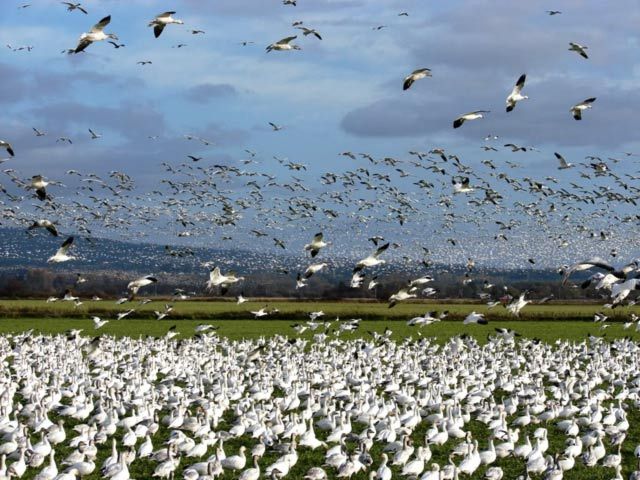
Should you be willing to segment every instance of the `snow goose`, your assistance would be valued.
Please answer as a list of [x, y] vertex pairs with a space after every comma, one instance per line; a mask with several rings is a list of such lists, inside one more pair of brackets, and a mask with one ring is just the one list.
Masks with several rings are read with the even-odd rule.
[[157, 39], [161, 34], [166, 26], [170, 24], [184, 24], [183, 20], [175, 19], [171, 16], [177, 12], [174, 11], [168, 11], [157, 15], [147, 26], [154, 26], [154, 35]]
[[303, 275], [305, 280], [309, 278], [316, 273], [317, 273], [327, 267], [329, 265], [326, 263], [320, 263], [318, 264], [313, 264], [308, 266], [305, 271]]
[[47, 195], [46, 188], [50, 183], [41, 175], [34, 175], [31, 179], [31, 183], [30, 187], [35, 190], [37, 198], [42, 201], [49, 199], [49, 196]]
[[314, 258], [318, 254], [321, 249], [330, 243], [323, 241], [323, 233], [319, 232], [314, 236], [312, 241], [304, 246], [304, 250], [310, 251], [311, 257]]
[[488, 324], [488, 321], [484, 318], [484, 314], [480, 313], [475, 313], [477, 312], [473, 311], [471, 313], [467, 315], [463, 322], [464, 325], [471, 324], [477, 324], [484, 325]]
[[152, 284], [157, 283], [157, 278], [152, 275], [149, 275], [139, 278], [128, 283], [127, 288], [132, 296], [134, 296], [138, 293], [139, 289]]
[[389, 297], [389, 303], [388, 308], [392, 308], [399, 302], [407, 300], [413, 298], [417, 298], [417, 295], [413, 293], [409, 293], [409, 289], [404, 288]]
[[587, 98], [587, 99], [573, 106], [570, 110], [575, 120], [582, 120], [582, 113], [584, 110], [592, 108], [592, 104], [596, 99], [596, 97]]
[[573, 165], [572, 163], [568, 163], [560, 153], [554, 152], [554, 154], [557, 159], [559, 163], [559, 167], [558, 168], [559, 170], [568, 169], [574, 166]]
[[116, 34], [106, 33], [102, 30], [111, 22], [111, 15], [105, 17], [92, 27], [90, 31], [82, 34], [80, 37], [77, 47], [70, 52], [75, 53], [79, 53], [85, 50], [90, 45], [95, 42], [110, 39], [119, 40]]
[[573, 42], [569, 42], [570, 48], [567, 50], [572, 51], [574, 51], [584, 58], [587, 59], [589, 58], [586, 52], [587, 48], [589, 47]]
[[87, 9], [83, 8], [81, 3], [75, 3], [63, 1], [61, 3], [67, 6], [67, 11], [71, 12], [75, 10], [77, 10], [85, 14], [88, 14]]
[[470, 186], [470, 181], [469, 177], [453, 177], [452, 180], [454, 194], [463, 193], [468, 193], [474, 191], [474, 188]]
[[226, 293], [229, 287], [230, 286], [243, 280], [244, 280], [244, 277], [238, 277], [234, 272], [230, 272], [225, 275], [222, 274], [219, 267], [216, 267], [210, 271], [209, 279], [206, 285], [209, 290], [213, 289], [215, 287], [220, 287], [222, 296]]
[[353, 272], [357, 272], [362, 270], [366, 267], [370, 267], [375, 266], [386, 263], [385, 261], [378, 258], [381, 254], [387, 250], [390, 244], [391, 243], [387, 243], [377, 248], [377, 250], [367, 257], [359, 261], [354, 268]]
[[269, 52], [274, 51], [301, 50], [301, 47], [297, 45], [290, 43], [298, 36], [289, 36], [291, 37], [286, 37], [278, 41], [271, 44], [266, 47], [266, 51]]
[[528, 99], [528, 96], [521, 94], [521, 91], [524, 86], [526, 78], [526, 74], [522, 74], [518, 79], [512, 91], [509, 95], [506, 100], [506, 112], [511, 112], [515, 107], [518, 102], [525, 99]]
[[48, 263], [58, 263], [65, 262], [71, 260], [75, 260], [77, 257], [68, 254], [69, 249], [72, 245], [74, 240], [74, 236], [70, 236], [63, 242], [61, 246], [56, 252], [56, 253], [47, 260]]
[[478, 119], [483, 118], [485, 113], [490, 113], [490, 111], [482, 110], [474, 111], [462, 115], [456, 118], [453, 122], [453, 128], [456, 129], [462, 126], [465, 121], [469, 121]]
[[413, 71], [412, 73], [405, 77], [403, 85], [403, 90], [408, 90], [412, 85], [416, 81], [428, 77], [432, 77], [430, 68], [421, 68]]
[[10, 143], [6, 141], [2, 140], [0, 140], [0, 148], [4, 148], [10, 156], [14, 157], [14, 151]]
[[306, 36], [310, 35], [314, 35], [317, 39], [322, 40], [322, 38], [320, 34], [314, 29], [309, 28], [302, 26], [297, 26], [296, 28], [302, 31], [303, 35]]
[[39, 228], [44, 228], [52, 235], [58, 237], [58, 232], [56, 226], [50, 220], [44, 219], [34, 221], [27, 229], [29, 231]]

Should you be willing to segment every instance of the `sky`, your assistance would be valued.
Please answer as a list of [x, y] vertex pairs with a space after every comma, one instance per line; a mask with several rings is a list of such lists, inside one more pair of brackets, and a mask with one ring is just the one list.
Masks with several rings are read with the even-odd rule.
[[[422, 1], [402, 0], [299, 0], [296, 7], [274, 0], [83, 1], [88, 14], [68, 10], [59, 1], [33, 0], [28, 8], [19, 8], [29, 0], [6, 0], [0, 8], [0, 45], [11, 45], [0, 49], [1, 100], [4, 112], [0, 137], [10, 140], [18, 154], [11, 165], [25, 178], [39, 173], [55, 179], [69, 168], [102, 174], [117, 169], [135, 177], [137, 188], [146, 191], [158, 188], [163, 177], [160, 162], [181, 163], [190, 155], [203, 156], [206, 163], [236, 164], [247, 156], [246, 149], [256, 152], [261, 171], [277, 176], [290, 175], [273, 156], [306, 164], [305, 179], [354, 167], [341, 151], [367, 152], [375, 157], [406, 156], [408, 151], [443, 147], [476, 168], [489, 155], [481, 150], [486, 134], [500, 135], [496, 147], [508, 142], [537, 148], [518, 157], [520, 177], [557, 175], [556, 150], [577, 164], [586, 155], [622, 158], [625, 152], [640, 152], [640, 138], [636, 133], [636, 112], [640, 83], [639, 37], [640, 9], [635, 1], [559, 1], [514, 2], [509, 0]], [[112, 18], [105, 32], [117, 33], [122, 49], [101, 41], [88, 47], [84, 53], [69, 56], [65, 51], [76, 46], [79, 35], [108, 14]], [[147, 24], [156, 14], [172, 8], [185, 25], [169, 25], [157, 40]], [[505, 98], [522, 72], [527, 74], [524, 100], [508, 115], [504, 110]], [[300, 51], [266, 53], [266, 45], [295, 33]], [[418, 67], [430, 67], [433, 77], [416, 82], [407, 92], [402, 90], [403, 77]], [[580, 123], [572, 120], [569, 107], [591, 96], [598, 99]], [[453, 130], [450, 123], [460, 114], [479, 109], [491, 111], [483, 118]], [[319, 31], [322, 41], [291, 27], [295, 20]], [[588, 46], [588, 61], [568, 50], [570, 41]], [[184, 138], [187, 133], [215, 142], [209, 146]], [[564, 183], [579, 179], [577, 170], [562, 172]], [[634, 174], [638, 165], [622, 163], [617, 171]], [[491, 153], [491, 159], [513, 159], [512, 153]], [[88, 127], [102, 135], [98, 141], [90, 139]], [[72, 138], [73, 144], [55, 141], [61, 136]], [[548, 16], [546, 10], [561, 10], [559, 15]], [[32, 127], [48, 133], [35, 137]], [[275, 133], [268, 122], [284, 127]], [[192, 35], [191, 29], [205, 30], [204, 34]], [[13, 50], [32, 45], [32, 50]]]

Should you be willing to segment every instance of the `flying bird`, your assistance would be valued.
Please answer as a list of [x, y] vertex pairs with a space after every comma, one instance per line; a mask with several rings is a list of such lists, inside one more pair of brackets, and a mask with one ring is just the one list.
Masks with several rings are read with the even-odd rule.
[[289, 36], [291, 37], [286, 37], [278, 41], [271, 44], [266, 47], [266, 52], [270, 52], [274, 50], [278, 51], [297, 50], [301, 50], [301, 47], [297, 45], [290, 43], [298, 36]]
[[29, 231], [39, 228], [44, 228], [52, 235], [58, 237], [58, 232], [56, 227], [50, 220], [44, 219], [34, 221], [27, 229]]
[[574, 51], [583, 57], [583, 58], [587, 59], [589, 58], [586, 52], [588, 48], [587, 46], [581, 45], [577, 43], [571, 42], [570, 41], [570, 46], [569, 51]]
[[304, 250], [310, 251], [311, 257], [313, 258], [318, 254], [321, 249], [329, 244], [329, 243], [323, 241], [323, 233], [319, 232], [314, 236], [312, 241], [304, 246]]
[[10, 156], [14, 157], [14, 151], [10, 143], [7, 142], [3, 140], [0, 140], [0, 148], [4, 148]]
[[70, 52], [75, 53], [79, 53], [85, 50], [90, 45], [95, 42], [110, 39], [118, 40], [117, 34], [105, 33], [104, 28], [111, 22], [111, 15], [105, 17], [92, 27], [90, 31], [82, 34], [80, 37], [78, 44], [75, 49]]
[[68, 261], [76, 259], [77, 257], [68, 254], [69, 249], [72, 245], [74, 240], [74, 236], [70, 236], [63, 242], [61, 246], [56, 252], [56, 253], [47, 260], [47, 263], [59, 263]]
[[313, 35], [320, 40], [322, 40], [322, 38], [320, 34], [314, 29], [309, 28], [302, 26], [297, 26], [296, 28], [302, 31], [304, 36]]
[[88, 13], [86, 9], [82, 7], [81, 3], [63, 2], [65, 1], [61, 2], [61, 3], [67, 6], [67, 10], [70, 11], [78, 10], [85, 14], [87, 14]]
[[157, 283], [157, 278], [151, 275], [148, 275], [143, 277], [139, 278], [128, 283], [127, 287], [132, 297], [136, 295], [140, 288], [156, 283]]
[[573, 167], [573, 164], [571, 163], [566, 162], [566, 161], [562, 155], [556, 152], [554, 152], [555, 157], [556, 157], [560, 164], [558, 168], [559, 169], [561, 170], [566, 169]]
[[517, 102], [522, 101], [520, 100], [528, 99], [528, 95], [522, 95], [521, 91], [524, 86], [526, 78], [526, 74], [522, 74], [518, 79], [512, 91], [509, 95], [506, 100], [506, 111], [511, 112], [515, 107]]
[[147, 26], [154, 26], [154, 35], [157, 39], [162, 33], [165, 27], [170, 24], [185, 24], [182, 20], [173, 18], [172, 15], [176, 13], [175, 11], [167, 11], [169, 12], [164, 12], [156, 16]]
[[403, 85], [403, 90], [408, 90], [412, 85], [416, 81], [428, 77], [432, 77], [430, 68], [421, 68], [413, 71], [412, 73], [405, 77]]
[[570, 110], [575, 120], [582, 120], [582, 113], [584, 110], [592, 108], [592, 103], [596, 101], [596, 97], [592, 97], [584, 100], [584, 101], [573, 106]]
[[464, 114], [455, 119], [453, 123], [453, 129], [458, 128], [462, 126], [465, 121], [469, 121], [478, 119], [483, 118], [485, 113], [489, 113], [491, 111], [479, 110]]

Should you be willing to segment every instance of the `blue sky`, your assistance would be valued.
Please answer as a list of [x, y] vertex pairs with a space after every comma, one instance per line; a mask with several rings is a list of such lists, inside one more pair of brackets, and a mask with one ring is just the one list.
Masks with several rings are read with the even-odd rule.
[[[55, 179], [68, 167], [101, 174], [118, 169], [133, 175], [140, 190], [153, 190], [162, 177], [159, 162], [180, 163], [189, 155], [203, 155], [206, 162], [238, 165], [245, 148], [258, 152], [259, 170], [281, 177], [289, 174], [272, 157], [286, 158], [309, 166], [301, 175], [316, 189], [319, 174], [364, 166], [338, 155], [342, 151], [369, 152], [375, 157], [406, 156], [406, 151], [443, 147], [475, 168], [486, 158], [518, 160], [520, 177], [558, 175], [566, 182], [578, 178], [577, 169], [559, 174], [553, 152], [558, 151], [576, 164], [589, 154], [620, 157], [626, 152], [640, 152], [640, 143], [634, 127], [640, 80], [638, 57], [640, 10], [636, 2], [562, 1], [525, 2], [477, 0], [447, 2], [335, 0], [299, 0], [296, 8], [275, 0], [171, 1], [83, 1], [89, 13], [69, 12], [58, 1], [32, 0], [30, 8], [17, 8], [29, 0], [2, 2], [0, 45], [33, 46], [31, 52], [0, 49], [1, 98], [5, 118], [0, 136], [11, 141], [19, 153], [19, 169], [24, 178], [39, 173]], [[126, 47], [115, 49], [104, 41], [91, 45], [84, 54], [68, 55], [60, 52], [76, 45], [79, 35], [107, 14], [113, 19], [105, 31], [115, 33]], [[290, 25], [298, 19], [321, 32], [323, 40], [297, 35], [302, 51], [265, 53], [265, 45], [299, 32]], [[501, 136], [496, 145], [511, 142], [540, 149], [518, 156], [503, 151], [488, 154], [479, 149], [488, 133]], [[530, 97], [509, 114], [504, 113], [504, 99], [521, 73], [527, 73], [525, 92]], [[185, 25], [169, 25], [157, 40], [147, 24], [159, 12], [172, 9]], [[477, 109], [492, 110], [485, 118], [453, 131], [451, 121], [460, 114]], [[573, 121], [568, 110], [573, 104], [592, 96], [599, 98], [581, 123]], [[402, 92], [402, 78], [418, 67], [431, 67], [434, 77], [416, 82], [410, 90]], [[589, 61], [567, 50], [571, 40], [589, 46]], [[184, 139], [183, 134], [194, 134], [216, 143], [209, 147]], [[616, 166], [618, 173], [635, 173], [637, 162]], [[98, 142], [88, 138], [88, 127], [104, 135]], [[73, 138], [73, 146], [54, 141], [59, 135]], [[267, 122], [285, 126], [281, 132], [272, 132]], [[44, 137], [34, 137], [32, 126], [49, 133]], [[548, 16], [546, 10], [562, 10], [562, 15]], [[206, 31], [204, 35], [191, 35], [192, 28]], [[143, 67], [135, 63], [142, 60], [154, 62]]]

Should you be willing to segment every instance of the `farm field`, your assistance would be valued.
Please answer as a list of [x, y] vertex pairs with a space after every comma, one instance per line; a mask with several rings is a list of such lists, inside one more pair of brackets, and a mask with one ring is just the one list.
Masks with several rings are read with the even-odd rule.
[[[218, 334], [222, 340], [210, 342], [206, 352], [218, 361], [228, 356], [242, 365], [241, 354], [255, 347], [256, 342], [266, 341], [271, 354], [264, 353], [279, 365], [295, 354], [295, 348], [283, 340], [278, 340], [277, 335], [310, 339], [313, 333], [308, 331], [298, 336], [290, 327], [291, 322], [282, 320], [216, 320], [209, 322], [194, 320], [167, 320], [129, 319], [110, 322], [96, 332], [90, 320], [59, 317], [43, 319], [25, 318], [0, 319], [0, 352], [14, 374], [16, 365], [25, 366], [22, 349], [8, 357], [6, 332], [16, 333], [32, 329], [34, 333], [57, 334], [69, 329], [83, 329], [82, 335], [105, 334], [106, 351], [117, 352], [121, 368], [129, 364], [129, 350], [142, 352], [152, 345], [155, 359], [161, 364], [171, 357], [177, 365], [166, 364], [167, 371], [149, 383], [156, 386], [171, 385], [177, 395], [181, 396], [194, 388], [188, 366], [176, 354], [191, 355], [199, 343], [190, 343], [187, 351], [177, 350], [175, 339], [192, 337], [196, 326], [201, 323], [209, 323], [219, 327]], [[387, 327], [394, 331], [391, 337], [399, 345], [406, 344], [411, 357], [427, 360], [429, 356], [404, 341], [409, 337], [437, 337], [437, 343], [441, 345], [454, 335], [467, 334], [484, 344], [497, 327], [517, 329], [523, 336], [513, 348], [526, 358], [532, 345], [526, 338], [537, 338], [552, 344], [557, 340], [583, 341], [588, 334], [601, 335], [599, 324], [581, 321], [490, 321], [489, 325], [463, 325], [459, 322], [445, 321], [425, 327], [408, 327], [404, 321], [363, 321], [357, 332], [340, 334], [337, 346], [310, 347], [326, 362], [330, 362], [330, 353], [341, 355], [356, 347], [353, 340], [362, 337], [370, 339], [369, 331], [383, 332]], [[626, 407], [630, 426], [622, 450], [625, 479], [636, 468], [633, 450], [640, 442], [640, 414], [630, 399]], [[45, 337], [44, 341], [63, 349], [70, 348], [69, 352], [75, 359], [66, 359], [63, 352], [56, 353], [63, 372], [75, 361], [83, 372], [89, 365], [86, 340], [66, 340], [62, 337]], [[559, 453], [564, 450], [566, 437], [553, 425], [557, 422], [535, 421], [520, 428], [520, 445], [528, 435], [535, 446], [534, 431], [540, 427], [549, 431], [549, 453]], [[301, 479], [311, 467], [323, 466], [326, 448], [312, 449], [302, 446], [298, 448], [298, 459], [285, 478]], [[61, 419], [65, 421], [67, 441], [55, 448], [58, 463], [74, 451], [68, 444], [68, 440], [78, 435], [79, 426], [88, 420], [59, 415], [63, 410], [55, 408], [48, 416], [54, 423]], [[575, 468], [564, 473], [564, 479], [586, 479], [609, 480], [615, 477], [614, 469], [601, 466], [586, 467], [578, 457]], [[432, 454], [425, 471], [430, 470], [435, 463], [444, 468], [449, 462], [451, 452], [462, 440], [451, 439], [443, 445], [430, 445]], [[274, 383], [267, 404], [289, 402], [294, 397], [295, 385], [274, 378], [260, 370]], [[214, 431], [219, 435], [238, 426], [238, 401], [231, 401], [215, 425]], [[495, 461], [491, 466], [501, 466], [505, 479], [515, 479], [524, 474], [523, 459], [510, 456]], [[464, 427], [479, 443], [480, 450], [487, 450], [492, 433], [484, 423], [472, 418]], [[143, 479], [150, 478], [159, 463], [147, 458], [138, 458], [128, 467], [132, 478]], [[246, 434], [224, 440], [226, 456], [236, 454], [241, 446], [247, 447], [247, 454], [260, 440]], [[217, 452], [217, 444], [210, 444], [202, 456], [192, 459], [183, 454], [175, 471], [175, 478], [191, 478], [185, 470], [191, 465]], [[105, 478], [99, 472], [100, 466], [111, 454], [110, 441], [97, 446], [94, 472], [81, 477], [87, 480]], [[409, 432], [416, 448], [425, 445], [425, 436], [432, 425], [423, 420]], [[632, 329], [626, 331], [619, 322], [607, 328], [605, 341], [629, 335], [639, 341], [640, 335]], [[154, 450], [161, 450], [176, 428], [170, 429], [163, 425], [152, 437]], [[376, 470], [380, 463], [385, 442], [374, 441], [369, 451], [374, 464], [369, 470]], [[268, 449], [258, 463], [263, 470], [262, 478], [278, 478], [264, 475], [264, 469], [275, 462], [282, 454]], [[173, 340], [142, 338], [147, 336], [162, 337], [173, 324], [181, 334]], [[459, 478], [483, 479], [487, 468], [481, 465], [471, 476], [460, 474]], [[118, 445], [122, 445], [128, 428], [118, 427], [113, 437]], [[357, 442], [349, 436], [343, 447], [352, 454], [357, 451]], [[158, 418], [171, 417], [173, 408], [161, 403]], [[293, 420], [304, 413], [304, 406], [288, 411], [287, 418]], [[353, 433], [362, 434], [368, 426], [353, 419]], [[597, 383], [593, 386], [616, 395], [620, 388], [611, 388], [604, 383]], [[226, 471], [218, 479], [240, 479], [240, 472]], [[509, 425], [526, 412], [522, 407], [506, 419]], [[92, 373], [98, 377], [103, 369], [111, 370], [111, 366], [96, 363]], [[36, 350], [28, 357], [35, 364], [46, 364], [47, 359], [39, 359]], [[37, 468], [28, 468], [22, 479], [36, 478]], [[402, 467], [392, 466], [393, 478], [411, 478], [401, 475]], [[510, 396], [497, 388], [494, 393], [498, 402]], [[376, 396], [390, 400], [398, 398], [394, 394], [381, 391]], [[316, 429], [317, 439], [326, 441], [329, 433]], [[351, 476], [354, 480], [370, 478], [368, 473], [360, 472]], [[338, 478], [333, 467], [324, 467], [330, 479]], [[299, 352], [299, 358], [312, 363], [314, 356]], [[62, 398], [63, 408], [76, 402], [73, 398]], [[33, 433], [30, 441], [34, 445], [41, 441], [40, 435]], [[23, 402], [28, 400], [16, 392], [16, 400]], [[188, 407], [189, 414], [196, 415], [198, 408]], [[143, 437], [137, 439], [135, 449], [139, 448], [143, 441]], [[580, 361], [581, 367], [588, 368], [589, 362]], [[459, 464], [463, 457], [454, 457], [454, 463]], [[256, 409], [265, 405], [262, 401], [256, 402]], [[245, 468], [252, 467], [249, 455]], [[615, 450], [606, 441], [607, 451]], [[434, 413], [438, 410], [426, 409], [424, 413]], [[530, 346], [520, 347], [521, 340]], [[606, 401], [605, 407], [616, 402]], [[216, 337], [207, 336], [209, 342]], [[532, 474], [530, 478], [543, 478]], [[398, 413], [406, 412], [403, 406]], [[334, 320], [331, 327], [338, 327]], [[110, 340], [111, 335], [120, 338]], [[329, 446], [338, 445], [329, 441]]]
[[474, 311], [486, 314], [488, 319], [513, 320], [519, 321], [532, 320], [592, 320], [595, 312], [602, 312], [615, 321], [623, 321], [629, 318], [631, 313], [640, 314], [640, 306], [623, 307], [613, 310], [603, 308], [601, 304], [586, 303], [564, 304], [559, 303], [531, 304], [524, 307], [519, 318], [514, 317], [502, 305], [490, 309], [484, 303], [452, 303], [433, 301], [403, 302], [390, 309], [386, 302], [332, 301], [294, 301], [261, 299], [237, 305], [234, 301], [187, 301], [157, 300], [143, 305], [136, 301], [118, 305], [113, 300], [85, 301], [78, 308], [71, 302], [60, 301], [47, 303], [43, 300], [0, 300], [0, 317], [50, 317], [87, 318], [88, 315], [109, 316], [130, 309], [136, 310], [127, 318], [153, 318], [153, 311], [163, 311], [167, 303], [174, 307], [169, 318], [178, 319], [245, 319], [253, 317], [250, 312], [265, 307], [269, 311], [278, 310], [264, 318], [271, 319], [301, 320], [308, 317], [309, 313], [316, 311], [323, 311], [326, 319], [335, 319], [338, 315], [341, 319], [358, 318], [365, 320], [403, 320], [432, 311], [442, 312], [448, 310], [450, 318], [459, 319]]

